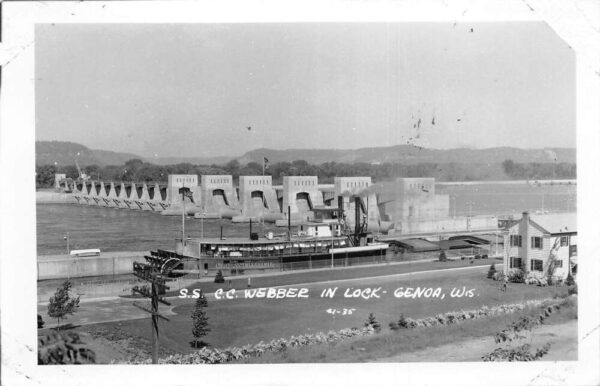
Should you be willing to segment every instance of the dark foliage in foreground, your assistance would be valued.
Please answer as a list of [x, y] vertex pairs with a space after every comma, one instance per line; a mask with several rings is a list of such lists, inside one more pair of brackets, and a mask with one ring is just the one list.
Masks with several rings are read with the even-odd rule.
[[541, 349], [537, 349], [535, 353], [531, 353], [529, 343], [515, 348], [498, 348], [491, 353], [482, 357], [483, 361], [535, 361], [547, 354], [550, 348], [550, 343], [546, 343]]
[[95, 353], [84, 345], [77, 333], [71, 331], [59, 332], [55, 330], [51, 330], [46, 334], [38, 337], [38, 364], [44, 365], [47, 364], [91, 364], [95, 363]]

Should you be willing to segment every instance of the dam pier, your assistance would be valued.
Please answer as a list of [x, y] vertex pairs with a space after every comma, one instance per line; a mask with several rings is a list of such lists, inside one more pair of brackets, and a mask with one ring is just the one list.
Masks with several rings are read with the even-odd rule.
[[[493, 216], [450, 216], [450, 196], [435, 193], [435, 180], [431, 178], [398, 178], [392, 181], [374, 184], [370, 177], [334, 177], [334, 184], [320, 184], [317, 176], [283, 176], [282, 185], [274, 185], [271, 175], [251, 176], [240, 176], [236, 186], [232, 175], [194, 175], [188, 174], [168, 175], [167, 183], [78, 180], [67, 179], [64, 174], [56, 174], [55, 188], [64, 194], [70, 195], [77, 204], [111, 208], [156, 212], [162, 215], [185, 215], [203, 219], [228, 219], [235, 223], [254, 222], [268, 222], [282, 227], [327, 219], [341, 209], [343, 213], [356, 213], [355, 207], [359, 205], [360, 221], [366, 222], [371, 231], [399, 235], [463, 231], [497, 230], [497, 218]], [[353, 228], [357, 216], [349, 215], [341, 219], [347, 225]]]

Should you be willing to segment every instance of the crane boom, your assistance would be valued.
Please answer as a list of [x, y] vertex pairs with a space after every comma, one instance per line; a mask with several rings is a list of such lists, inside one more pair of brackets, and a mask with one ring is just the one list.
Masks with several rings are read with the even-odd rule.
[[79, 174], [79, 178], [84, 181], [87, 180], [88, 176], [84, 173], [82, 171], [77, 161], [77, 159], [75, 159], [75, 163]]

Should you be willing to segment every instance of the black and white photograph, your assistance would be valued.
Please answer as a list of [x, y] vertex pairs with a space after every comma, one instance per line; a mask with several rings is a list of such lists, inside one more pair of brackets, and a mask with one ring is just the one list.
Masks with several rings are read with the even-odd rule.
[[[599, 347], [597, 261], [598, 134], [590, 128], [599, 121], [597, 99], [600, 67], [590, 68], [594, 55], [577, 51], [599, 34], [598, 2], [565, 1], [566, 11], [547, 3], [507, 2], [518, 17], [490, 17], [488, 10], [434, 3], [445, 11], [412, 18], [386, 15], [386, 5], [341, 1], [338, 18], [292, 17], [275, 6], [271, 17], [263, 17], [264, 3], [246, 15], [238, 8], [236, 21], [203, 4], [156, 2], [145, 9], [134, 2], [37, 4], [30, 19], [16, 4], [6, 4], [4, 41], [21, 41], [13, 20], [26, 20], [31, 40], [3, 56], [3, 110], [12, 112], [2, 120], [2, 171], [7, 190], [2, 193], [2, 372], [8, 384], [194, 384], [204, 375], [207, 384], [421, 384], [472, 384], [596, 384]], [[5, 78], [19, 66], [24, 93], [19, 95]], [[17, 318], [26, 333], [13, 334], [11, 307], [28, 310]], [[20, 361], [6, 351], [6, 345], [28, 357]], [[578, 47], [571, 36], [587, 33]], [[192, 9], [207, 13], [195, 20]]]

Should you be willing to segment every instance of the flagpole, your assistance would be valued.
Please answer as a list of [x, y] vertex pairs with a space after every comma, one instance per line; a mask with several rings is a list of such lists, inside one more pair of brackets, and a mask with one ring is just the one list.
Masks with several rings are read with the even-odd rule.
[[262, 169], [262, 174], [264, 177], [265, 167], [265, 160], [263, 156]]

